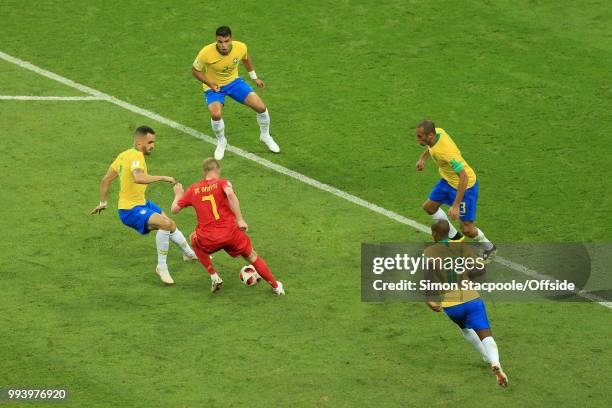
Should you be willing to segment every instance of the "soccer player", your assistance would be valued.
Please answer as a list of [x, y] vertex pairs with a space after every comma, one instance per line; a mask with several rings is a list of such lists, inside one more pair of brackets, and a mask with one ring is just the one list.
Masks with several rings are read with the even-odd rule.
[[175, 178], [167, 176], [156, 176], [148, 174], [144, 155], [150, 155], [155, 146], [156, 135], [153, 129], [147, 126], [142, 126], [136, 129], [134, 136], [134, 147], [120, 153], [108, 169], [100, 184], [100, 203], [92, 210], [91, 214], [99, 214], [107, 208], [107, 200], [109, 187], [112, 181], [119, 176], [120, 186], [118, 209], [119, 218], [125, 225], [134, 229], [144, 235], [153, 230], [157, 230], [156, 242], [158, 259], [156, 272], [164, 284], [172, 285], [174, 282], [169, 272], [166, 260], [169, 248], [169, 240], [180, 247], [183, 252], [183, 259], [190, 262], [198, 258], [173, 220], [166, 216], [160, 207], [145, 198], [145, 192], [148, 184], [161, 181], [176, 185]]
[[[485, 305], [476, 290], [461, 290], [461, 281], [470, 280], [470, 272], [475, 272], [476, 267], [471, 271], [464, 271], [460, 274], [453, 270], [448, 271], [435, 266], [435, 259], [445, 260], [449, 257], [455, 259], [460, 256], [466, 259], [469, 257], [475, 260], [476, 254], [468, 247], [461, 243], [451, 243], [448, 238], [450, 223], [445, 220], [435, 220], [431, 228], [433, 240], [437, 243], [425, 249], [425, 254], [429, 262], [425, 271], [427, 279], [445, 283], [457, 283], [459, 288], [442, 292], [442, 303], [437, 303], [428, 296], [427, 305], [435, 312], [443, 311], [461, 330], [465, 339], [480, 353], [484, 360], [490, 364], [491, 368], [497, 379], [498, 384], [504, 388], [508, 386], [508, 378], [501, 367], [497, 345], [493, 337], [490, 325], [487, 316]], [[485, 273], [483, 268], [479, 273]]]
[[[496, 254], [496, 246], [488, 240], [482, 231], [474, 225], [478, 193], [478, 182], [475, 173], [462, 156], [459, 150], [449, 135], [441, 128], [436, 128], [434, 123], [430, 120], [424, 120], [416, 126], [416, 139], [419, 144], [427, 147], [416, 164], [416, 171], [422, 171], [428, 158], [431, 157], [438, 168], [441, 178], [431, 191], [428, 199], [424, 202], [422, 208], [436, 220], [442, 220], [449, 221], [447, 215], [440, 207], [443, 204], [449, 205], [448, 215], [454, 220], [459, 219], [462, 233], [479, 242], [483, 247], [483, 258], [489, 263]], [[453, 241], [463, 241], [463, 235], [449, 222], [449, 238]]]
[[238, 199], [229, 180], [221, 178], [221, 169], [219, 161], [210, 157], [203, 162], [203, 180], [193, 184], [185, 191], [180, 183], [174, 186], [175, 198], [171, 207], [171, 213], [176, 214], [188, 206], [194, 206], [198, 222], [196, 230], [191, 236], [192, 245], [200, 261], [210, 274], [211, 280], [211, 292], [216, 292], [221, 289], [223, 281], [213, 267], [210, 255], [223, 248], [232, 257], [241, 256], [254, 266], [259, 275], [271, 285], [275, 294], [280, 295], [285, 295], [282, 282], [276, 281], [263, 259], [255, 251], [247, 234], [248, 226], [242, 215]]
[[227, 144], [227, 140], [225, 136], [225, 126], [222, 116], [222, 111], [225, 101], [225, 95], [240, 103], [248, 106], [256, 112], [256, 118], [260, 128], [260, 139], [273, 153], [280, 153], [280, 148], [270, 134], [270, 116], [264, 102], [238, 74], [238, 63], [241, 61], [248, 72], [250, 79], [261, 89], [265, 88], [264, 82], [258, 78], [255, 71], [245, 43], [233, 40], [231, 29], [225, 25], [216, 29], [216, 42], [203, 47], [192, 64], [192, 75], [202, 83], [207, 106], [211, 116], [211, 126], [217, 138], [217, 145], [214, 156], [218, 160], [222, 160]]

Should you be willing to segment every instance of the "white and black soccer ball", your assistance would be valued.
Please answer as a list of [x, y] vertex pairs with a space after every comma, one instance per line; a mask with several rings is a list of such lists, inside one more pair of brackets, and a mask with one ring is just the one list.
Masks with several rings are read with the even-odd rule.
[[257, 284], [261, 279], [260, 275], [257, 272], [253, 265], [249, 264], [241, 268], [239, 276], [240, 280], [244, 285], [249, 286], [253, 286]]

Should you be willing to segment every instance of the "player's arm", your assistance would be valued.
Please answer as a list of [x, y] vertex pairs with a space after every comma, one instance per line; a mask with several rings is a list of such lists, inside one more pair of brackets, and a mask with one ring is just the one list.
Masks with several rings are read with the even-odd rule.
[[236, 217], [237, 223], [239, 228], [244, 231], [248, 231], [248, 226], [243, 217], [241, 211], [238, 199], [234, 192], [232, 187], [228, 185], [228, 186], [224, 187], [224, 191], [228, 199], [229, 204], [232, 211]]
[[242, 62], [248, 73], [250, 78], [256, 84], [258, 88], [265, 88], [265, 84], [262, 80], [258, 78], [254, 69], [253, 63], [251, 57], [247, 54], [243, 60], [242, 61]]
[[430, 156], [429, 149], [426, 148], [422, 155], [419, 158], [416, 164], [416, 169], [417, 171], [421, 171], [425, 168], [425, 164], [427, 160]]
[[179, 200], [183, 197], [185, 193], [183, 187], [181, 183], [176, 183], [173, 188], [173, 189], [175, 196], [171, 206], [171, 213], [174, 214], [178, 214], [183, 208], [183, 207], [179, 205]]
[[100, 186], [100, 200], [99, 205], [94, 208], [91, 212], [91, 214], [99, 214], [107, 208], [108, 193], [109, 187], [112, 182], [118, 175], [111, 165], [108, 169], [106, 174], [101, 181]]
[[209, 87], [213, 92], [219, 92], [220, 88], [219, 85], [209, 80], [205, 73], [206, 71], [206, 64], [204, 60], [204, 56], [202, 54], [198, 54], [192, 65], [192, 75], [199, 81], [203, 83]]
[[[437, 294], [431, 290], [425, 290], [426, 303], [431, 310], [437, 312], [441, 312], [441, 305], [437, 302], [433, 300], [433, 296]], [[433, 282], [435, 278], [433, 261], [432, 263], [431, 259], [426, 261], [423, 273], [425, 281]]]
[[[448, 212], [449, 216], [454, 220], [457, 220], [459, 217], [459, 205], [461, 202], [467, 188], [468, 181], [468, 177], [466, 172], [462, 167], [461, 170], [457, 172], [459, 179], [459, 185], [458, 185], [456, 197], [453, 203]], [[453, 168], [457, 167], [453, 165]]]
[[201, 82], [208, 86], [209, 88], [215, 92], [219, 92], [220, 89], [218, 84], [214, 83], [208, 79], [208, 78], [204, 72], [200, 71], [194, 67], [192, 65], [192, 75]]
[[150, 184], [155, 182], [162, 181], [172, 184], [176, 184], [176, 180], [172, 177], [168, 176], [159, 176], [149, 175], [145, 174], [144, 170], [140, 168], [132, 170], [132, 175], [135, 183], [140, 184]]

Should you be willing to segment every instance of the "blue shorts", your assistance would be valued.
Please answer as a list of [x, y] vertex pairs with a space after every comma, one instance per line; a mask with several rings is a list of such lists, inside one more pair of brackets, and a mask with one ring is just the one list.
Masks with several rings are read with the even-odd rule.
[[161, 214], [162, 212], [161, 208], [154, 203], [148, 200], [147, 199], [145, 205], [137, 206], [130, 209], [121, 209], [118, 211], [119, 217], [124, 224], [134, 229], [143, 235], [149, 233], [148, 224], [148, 220], [154, 213]]
[[226, 95], [230, 96], [231, 98], [240, 103], [244, 103], [245, 98], [254, 90], [240, 77], [239, 77], [226, 85], [221, 86], [219, 92], [215, 92], [209, 89], [204, 93], [207, 105], [209, 105], [214, 102], [219, 102], [224, 104]]
[[[459, 205], [460, 221], [474, 221], [476, 216], [476, 212], [478, 193], [478, 181], [476, 181], [474, 185], [466, 190], [462, 200]], [[429, 200], [439, 202], [451, 206], [453, 205], [457, 192], [445, 179], [441, 179], [433, 188], [429, 196]]]
[[452, 321], [456, 323], [461, 328], [467, 328], [477, 330], [489, 329], [490, 325], [487, 316], [485, 305], [481, 298], [477, 298], [470, 301], [454, 306], [443, 308], [444, 311]]

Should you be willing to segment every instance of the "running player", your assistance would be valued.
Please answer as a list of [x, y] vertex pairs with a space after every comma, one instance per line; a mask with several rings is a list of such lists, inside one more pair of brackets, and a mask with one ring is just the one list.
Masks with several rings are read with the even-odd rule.
[[211, 280], [211, 289], [213, 293], [221, 289], [223, 282], [213, 267], [210, 255], [223, 248], [232, 257], [241, 256], [254, 266], [259, 275], [271, 285], [275, 294], [280, 295], [285, 295], [282, 282], [276, 281], [263, 259], [253, 250], [250, 239], [246, 233], [248, 226], [242, 215], [238, 199], [234, 192], [232, 185], [227, 179], [221, 179], [221, 169], [219, 161], [210, 157], [203, 162], [203, 180], [193, 184], [185, 191], [180, 183], [174, 186], [175, 198], [171, 207], [171, 213], [178, 214], [184, 207], [193, 206], [196, 212], [198, 223], [195, 231], [191, 236], [191, 241], [198, 258], [210, 274]]
[[134, 229], [141, 234], [147, 234], [152, 230], [157, 230], [156, 242], [158, 258], [156, 272], [165, 284], [170, 285], [174, 283], [167, 266], [167, 257], [170, 240], [179, 246], [183, 252], [183, 260], [190, 261], [197, 259], [195, 254], [188, 244], [184, 236], [178, 228], [173, 220], [166, 216], [160, 207], [145, 198], [145, 193], [147, 185], [155, 182], [162, 181], [172, 184], [177, 183], [173, 177], [148, 175], [144, 155], [150, 155], [155, 145], [156, 136], [154, 130], [147, 126], [142, 126], [136, 129], [134, 136], [134, 147], [120, 153], [108, 169], [100, 185], [100, 203], [92, 210], [91, 214], [99, 214], [107, 208], [107, 202], [109, 186], [116, 177], [120, 176], [120, 187], [118, 209], [119, 217], [125, 225]]
[[438, 168], [441, 178], [433, 188], [428, 199], [424, 202], [422, 208], [436, 220], [446, 220], [449, 224], [449, 238], [453, 241], [462, 241], [463, 237], [449, 221], [444, 211], [440, 209], [441, 204], [449, 205], [448, 215], [454, 220], [459, 219], [462, 233], [481, 243], [483, 247], [483, 258], [489, 263], [496, 254], [496, 246], [488, 240], [482, 231], [474, 225], [478, 193], [478, 183], [475, 172], [465, 161], [456, 145], [444, 129], [436, 128], [434, 123], [430, 120], [424, 120], [416, 126], [416, 139], [419, 144], [428, 147], [420, 157], [416, 165], [416, 171], [423, 171], [427, 159], [431, 157]]
[[[481, 354], [484, 360], [490, 364], [493, 372], [496, 376], [499, 385], [505, 388], [508, 384], [508, 379], [501, 367], [497, 345], [493, 338], [484, 303], [476, 290], [461, 290], [461, 281], [470, 280], [470, 272], [476, 272], [476, 270], [464, 271], [460, 274], [453, 270], [447, 271], [436, 266], [434, 260], [439, 259], [445, 260], [449, 258], [455, 259], [460, 256], [466, 259], [470, 257], [475, 259], [476, 255], [472, 249], [462, 243], [450, 243], [448, 237], [450, 224], [445, 220], [435, 220], [431, 228], [433, 240], [437, 243], [425, 249], [425, 255], [428, 260], [426, 271], [426, 279], [443, 283], [458, 283], [458, 289], [452, 289], [441, 293], [443, 302], [439, 303], [432, 300], [429, 293], [427, 304], [431, 310], [438, 312], [443, 311], [461, 330], [465, 339]], [[479, 273], [484, 273], [484, 269], [480, 269]]]
[[269, 133], [270, 123], [270, 116], [264, 102], [238, 74], [238, 63], [241, 61], [248, 72], [250, 79], [261, 89], [265, 88], [264, 82], [257, 77], [251, 58], [247, 53], [247, 47], [245, 43], [233, 40], [231, 29], [225, 25], [216, 29], [216, 42], [203, 47], [192, 64], [192, 75], [202, 83], [207, 106], [211, 116], [211, 126], [217, 138], [217, 145], [214, 156], [218, 160], [222, 160], [227, 144], [227, 140], [225, 136], [225, 127], [222, 112], [226, 95], [238, 102], [247, 105], [256, 112], [256, 118], [260, 128], [260, 139], [273, 153], [280, 153], [280, 148]]

